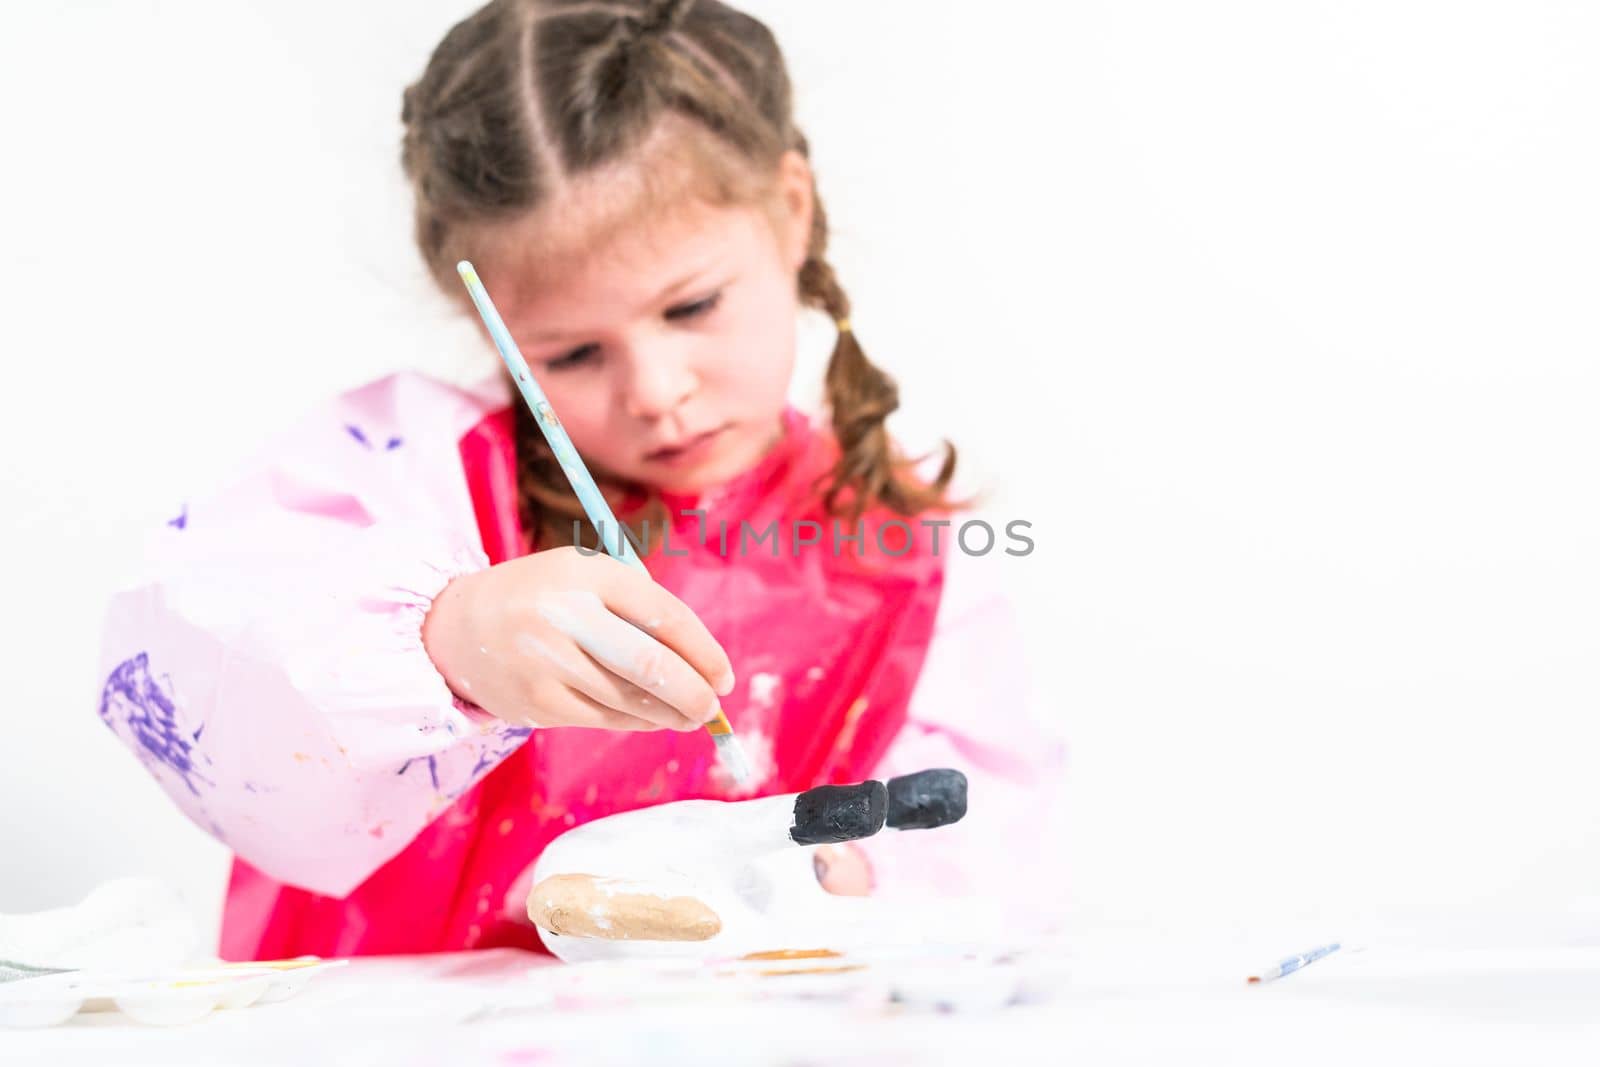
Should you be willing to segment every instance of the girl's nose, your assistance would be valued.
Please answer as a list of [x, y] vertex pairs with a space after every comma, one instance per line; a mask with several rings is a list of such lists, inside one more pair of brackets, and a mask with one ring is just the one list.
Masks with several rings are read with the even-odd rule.
[[664, 344], [658, 340], [652, 344], [647, 342], [633, 347], [623, 360], [624, 370], [621, 384], [623, 405], [628, 415], [643, 420], [659, 418], [672, 412], [690, 396], [696, 387], [696, 379], [686, 355], [669, 342]]

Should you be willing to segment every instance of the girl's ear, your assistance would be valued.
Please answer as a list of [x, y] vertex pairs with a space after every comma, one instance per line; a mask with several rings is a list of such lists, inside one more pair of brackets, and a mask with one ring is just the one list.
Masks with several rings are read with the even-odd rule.
[[809, 254], [815, 203], [814, 175], [808, 161], [801, 153], [792, 150], [785, 153], [779, 164], [777, 193], [783, 208], [780, 225], [780, 239], [785, 260], [791, 269], [798, 272], [805, 263]]

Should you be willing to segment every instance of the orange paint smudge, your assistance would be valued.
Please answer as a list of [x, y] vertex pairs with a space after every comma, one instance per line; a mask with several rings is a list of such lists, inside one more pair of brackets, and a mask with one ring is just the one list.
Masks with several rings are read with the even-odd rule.
[[867, 697], [860, 697], [851, 705], [846, 714], [833, 749], [835, 755], [843, 754], [849, 750], [854, 742], [860, 720], [869, 705]]
[[775, 950], [752, 953], [739, 958], [744, 961], [766, 961], [829, 958], [840, 958], [842, 953], [827, 949], [791, 950]]
[[762, 977], [776, 977], [801, 975], [841, 974], [866, 970], [866, 964], [856, 964], [845, 966], [810, 968], [783, 970], [765, 970], [758, 973]]

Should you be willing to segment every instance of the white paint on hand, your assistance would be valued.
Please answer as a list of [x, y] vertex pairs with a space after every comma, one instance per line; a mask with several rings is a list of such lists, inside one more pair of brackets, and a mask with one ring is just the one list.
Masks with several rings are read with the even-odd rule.
[[665, 685], [665, 678], [660, 672], [662, 659], [674, 654], [648, 634], [612, 613], [595, 593], [585, 590], [574, 590], [544, 595], [538, 599], [536, 609], [540, 617], [609, 669], [630, 680], [647, 679], [646, 687], [658, 689]]
[[578, 676], [579, 670], [575, 663], [531, 633], [517, 633], [514, 638], [514, 644], [518, 652], [530, 658], [542, 660], [566, 673], [569, 680]]

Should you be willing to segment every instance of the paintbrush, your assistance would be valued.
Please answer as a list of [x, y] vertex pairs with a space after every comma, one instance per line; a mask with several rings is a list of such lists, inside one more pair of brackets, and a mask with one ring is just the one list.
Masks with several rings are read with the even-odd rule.
[[[599, 535], [601, 543], [614, 558], [648, 575], [648, 569], [644, 566], [577, 452], [509, 332], [472, 265], [465, 260], [458, 263], [458, 271], [512, 378]], [[720, 705], [714, 718], [705, 725], [714, 740], [719, 759], [738, 784], [746, 784], [751, 776], [748, 761]], [[619, 531], [614, 544], [606, 538], [606, 529]]]
[[1299, 970], [1304, 967], [1337, 951], [1341, 946], [1338, 942], [1316, 948], [1296, 956], [1287, 958], [1265, 971], [1247, 978], [1247, 983], [1256, 984], [1273, 981]]
[[0, 984], [56, 974], [74, 973], [74, 968], [61, 968], [39, 967], [16, 961], [0, 959]]

